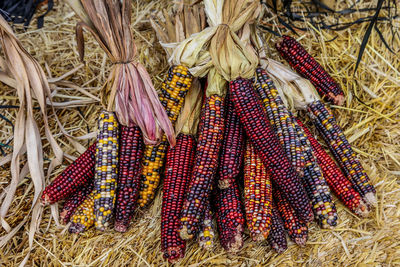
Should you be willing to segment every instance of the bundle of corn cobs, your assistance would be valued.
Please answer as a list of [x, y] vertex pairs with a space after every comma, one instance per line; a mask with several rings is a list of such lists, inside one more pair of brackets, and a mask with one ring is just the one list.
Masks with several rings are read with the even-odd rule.
[[[213, 248], [215, 220], [221, 245], [231, 253], [239, 251], [243, 244], [243, 236], [246, 224], [253, 241], [265, 240], [280, 254], [287, 248], [286, 233], [298, 245], [306, 245], [309, 223], [316, 219], [323, 228], [331, 228], [337, 224], [338, 217], [330, 189], [355, 214], [366, 217], [371, 206], [375, 204], [375, 190], [333, 115], [316, 93], [312, 83], [323, 97], [337, 104], [343, 103], [343, 93], [339, 86], [319, 64], [293, 38], [284, 36], [276, 47], [289, 64], [310, 82], [273, 60], [261, 62], [254, 51], [259, 44], [254, 28], [260, 9], [259, 2], [250, 0], [204, 0], [205, 13], [201, 4], [191, 5], [178, 5], [172, 15], [166, 12], [151, 22], [169, 57], [172, 65], [159, 91], [159, 99], [175, 129], [177, 143], [171, 147], [165, 135], [158, 144], [144, 144], [140, 128], [136, 126], [120, 126], [114, 113], [106, 111], [101, 114], [97, 141], [46, 188], [42, 197], [44, 203], [50, 204], [66, 199], [61, 216], [64, 223], [70, 222], [69, 232], [79, 233], [93, 225], [103, 231], [114, 220], [114, 230], [123, 232], [127, 230], [137, 206], [146, 206], [154, 197], [161, 178], [164, 178], [161, 223], [161, 241], [164, 257], [173, 262], [184, 256], [186, 241], [197, 236], [201, 248]], [[314, 137], [310, 130], [294, 114], [294, 108], [304, 108], [335, 159], [336, 163]]]

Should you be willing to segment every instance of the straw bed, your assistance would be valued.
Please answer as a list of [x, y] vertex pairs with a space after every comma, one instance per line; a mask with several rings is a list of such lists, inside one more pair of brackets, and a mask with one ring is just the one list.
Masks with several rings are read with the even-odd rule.
[[[377, 191], [378, 205], [367, 218], [356, 217], [334, 197], [339, 216], [338, 225], [332, 230], [323, 230], [314, 222], [310, 224], [308, 241], [305, 247], [300, 247], [289, 241], [288, 250], [279, 256], [266, 243], [252, 243], [246, 231], [244, 246], [236, 256], [228, 256], [217, 241], [212, 252], [204, 252], [195, 241], [188, 241], [185, 258], [178, 263], [183, 266], [240, 265], [284, 264], [289, 266], [304, 264], [312, 266], [361, 264], [382, 265], [386, 266], [400, 264], [400, 58], [385, 48], [377, 33], [373, 31], [362, 60], [357, 71], [353, 76], [358, 50], [368, 25], [361, 24], [340, 32], [299, 32], [298, 40], [334, 78], [344, 90], [346, 101], [343, 107], [331, 106], [338, 123], [343, 129]], [[46, 16], [44, 28], [38, 31], [33, 25], [27, 32], [17, 30], [18, 36], [27, 50], [34, 56], [43, 67], [47, 76], [54, 78], [62, 76], [62, 80], [73, 82], [95, 97], [89, 96], [60, 84], [51, 86], [60, 88], [53, 100], [60, 102], [76, 100], [92, 102], [78, 107], [56, 108], [56, 113], [64, 127], [72, 136], [80, 136], [95, 130], [101, 106], [96, 98], [106, 78], [110, 65], [97, 43], [88, 34], [85, 54], [86, 66], [80, 64], [74, 37], [76, 18], [69, 7], [57, 1], [55, 9]], [[64, 226], [56, 226], [54, 219], [50, 220], [50, 207], [45, 207], [39, 230], [35, 236], [32, 252], [28, 261], [28, 265], [83, 266], [121, 266], [128, 263], [134, 266], [168, 266], [161, 253], [160, 233], [161, 195], [159, 189], [155, 199], [149, 207], [136, 211], [132, 225], [126, 233], [121, 234], [112, 230], [102, 232], [91, 229], [80, 236], [69, 234]], [[167, 59], [150, 26], [149, 16], [168, 6], [171, 1], [164, 0], [158, 1], [138, 0], [134, 2], [132, 23], [138, 49], [138, 60], [144, 63], [152, 78], [156, 88], [160, 88], [163, 76], [168, 68]], [[29, 251], [28, 236], [29, 223], [25, 224], [13, 238], [0, 249], [0, 265], [13, 266], [20, 264]], [[63, 165], [53, 172], [52, 179], [61, 172], [71, 161], [88, 147], [88, 140], [80, 141], [65, 137], [55, 122], [53, 113], [49, 112], [50, 128], [65, 153]], [[17, 191], [16, 196], [6, 220], [13, 228], [28, 215], [33, 195], [33, 189], [24, 194], [31, 185], [31, 179], [24, 179]], [[0, 83], [0, 105], [19, 105], [15, 90]], [[400, 51], [400, 41], [397, 35], [394, 40], [384, 21], [379, 27], [398, 55]], [[12, 135], [11, 125], [0, 118], [0, 145], [5, 144]], [[0, 170], [0, 198], [10, 179], [9, 165], [5, 164]], [[277, 38], [267, 33], [265, 40], [269, 43], [268, 55], [283, 62], [273, 45]], [[0, 114], [14, 122], [16, 109], [0, 109]], [[44, 143], [45, 165], [52, 156], [48, 154], [50, 144]], [[377, 4], [365, 0], [359, 7], [373, 7]], [[396, 31], [400, 30], [400, 19], [396, 18], [393, 23]], [[358, 19], [358, 13], [345, 17], [343, 21]], [[6, 231], [0, 229], [0, 247]], [[11, 148], [1, 146], [6, 153], [11, 153]], [[382, 10], [380, 16], [388, 16], [387, 11]], [[338, 1], [337, 6], [344, 5], [346, 1]], [[44, 137], [44, 128], [39, 124], [41, 133]], [[365, 104], [360, 103], [355, 96], [362, 100]], [[70, 71], [74, 72], [64, 77]]]

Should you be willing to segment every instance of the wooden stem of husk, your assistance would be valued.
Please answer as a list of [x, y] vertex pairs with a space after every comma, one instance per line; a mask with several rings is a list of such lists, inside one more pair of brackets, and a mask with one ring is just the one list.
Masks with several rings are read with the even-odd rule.
[[130, 28], [131, 22], [131, 0], [68, 0], [67, 1], [82, 21], [77, 24], [76, 29], [76, 33], [79, 53], [82, 60], [84, 56], [84, 46], [83, 29], [90, 32], [105, 52], [113, 64], [109, 77], [102, 90], [102, 103], [105, 108], [110, 111], [115, 110], [121, 124], [130, 126], [138, 125], [142, 131], [144, 140], [148, 144], [155, 144], [161, 139], [163, 130], [172, 146], [175, 144], [175, 137], [172, 125], [159, 99], [150, 77], [143, 65], [135, 61], [135, 57], [137, 50]]

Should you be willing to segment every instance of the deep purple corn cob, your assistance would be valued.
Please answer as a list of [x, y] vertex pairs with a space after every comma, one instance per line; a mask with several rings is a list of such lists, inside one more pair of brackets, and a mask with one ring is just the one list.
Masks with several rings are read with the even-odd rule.
[[353, 212], [357, 214], [362, 216], [366, 216], [369, 212], [367, 206], [361, 198], [360, 194], [353, 189], [351, 182], [347, 179], [333, 160], [313, 136], [308, 128], [302, 124], [302, 123], [298, 118], [297, 120], [298, 124], [303, 128], [309, 140], [319, 165], [328, 184], [330, 188], [336, 195], [344, 204], [348, 208]]
[[161, 244], [164, 257], [171, 262], [174, 262], [183, 257], [185, 252], [186, 242], [179, 236], [180, 222], [180, 216], [183, 205], [185, 195], [189, 183], [194, 161], [196, 143], [193, 136], [181, 133], [176, 137], [176, 145], [168, 149], [166, 157], [165, 174], [163, 189], [163, 198], [161, 216]]
[[180, 234], [183, 239], [191, 239], [199, 231], [199, 224], [204, 212], [206, 204], [210, 194], [212, 185], [218, 168], [218, 158], [223, 137], [224, 127], [224, 102], [223, 98], [217, 95], [212, 95], [206, 98], [201, 113], [198, 142], [196, 150], [195, 162], [188, 189], [182, 211], [181, 218], [182, 227]]
[[137, 201], [140, 187], [141, 169], [141, 161], [144, 149], [144, 144], [140, 128], [137, 126], [129, 127], [125, 126], [121, 126], [121, 130], [119, 148], [118, 184], [115, 211], [115, 220], [114, 229], [119, 232], [125, 232], [127, 229], [131, 220], [135, 209], [137, 205]]
[[376, 204], [375, 189], [365, 171], [356, 156], [342, 130], [336, 121], [331, 111], [320, 101], [316, 101], [308, 106], [308, 110], [312, 115], [312, 119], [318, 130], [322, 136], [336, 160], [344, 172], [347, 178], [349, 178], [353, 186], [360, 194], [368, 204], [374, 205]]
[[269, 244], [276, 252], [280, 254], [284, 252], [287, 248], [287, 242], [286, 235], [282, 219], [276, 206], [274, 202], [272, 202], [272, 222], [270, 232], [268, 236], [267, 240]]
[[226, 251], [231, 253], [235, 253], [239, 251], [243, 245], [243, 236], [244, 226], [245, 220], [239, 193], [238, 185], [234, 182], [230, 187], [226, 189], [216, 188], [215, 206], [215, 210], [219, 235], [220, 242], [222, 246]]
[[274, 199], [282, 219], [284, 223], [284, 226], [288, 234], [292, 241], [301, 246], [305, 246], [308, 236], [308, 229], [307, 224], [300, 220], [298, 215], [284, 196], [280, 190], [273, 190]]
[[286, 197], [293, 206], [303, 221], [308, 222], [313, 220], [313, 212], [310, 205], [308, 197], [295, 170], [290, 162], [287, 158], [276, 136], [273, 131], [263, 107], [250, 81], [246, 79], [239, 78], [234, 81], [230, 82], [230, 91], [235, 108], [235, 110], [238, 115], [247, 135], [250, 139], [264, 164], [271, 173], [273, 180], [284, 193]]
[[94, 184], [94, 176], [93, 176], [89, 183], [85, 185], [80, 189], [76, 191], [69, 197], [67, 199], [64, 204], [63, 209], [60, 214], [60, 219], [63, 224], [67, 224], [77, 208], [81, 205], [88, 195], [92, 192]]
[[344, 101], [344, 94], [338, 83], [334, 80], [316, 60], [293, 38], [288, 36], [283, 36], [281, 41], [276, 44], [277, 49], [285, 60], [300, 74], [311, 81], [311, 82], [318, 91], [320, 95], [326, 97], [327, 100], [337, 105], [342, 105]]
[[303, 147], [299, 138], [294, 124], [292, 120], [291, 113], [286, 107], [277, 90], [271, 78], [270, 78], [265, 70], [259, 68], [256, 70], [255, 81], [255, 88], [264, 105], [268, 118], [276, 135], [286, 154], [287, 158], [291, 161], [293, 166], [299, 175], [303, 176], [305, 165], [305, 163]]
[[225, 100], [226, 104], [225, 112], [226, 114], [224, 135], [223, 140], [219, 162], [218, 186], [223, 189], [224, 188], [228, 188], [235, 180], [239, 173], [242, 166], [243, 161], [244, 149], [244, 131], [241, 125], [238, 117], [234, 110], [234, 107], [232, 102], [228, 96]]
[[51, 184], [46, 187], [41, 197], [43, 204], [52, 204], [66, 198], [72, 194], [83, 186], [88, 183], [89, 180], [93, 178], [94, 174], [95, 158], [96, 143], [94, 143], [82, 154], [59, 175]]

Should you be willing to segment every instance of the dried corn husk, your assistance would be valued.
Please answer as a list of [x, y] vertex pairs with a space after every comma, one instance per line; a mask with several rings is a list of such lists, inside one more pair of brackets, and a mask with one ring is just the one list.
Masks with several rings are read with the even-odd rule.
[[[33, 244], [33, 236], [40, 222], [42, 208], [39, 203], [38, 199], [44, 187], [45, 179], [43, 163], [43, 156], [42, 143], [39, 128], [35, 118], [35, 113], [33, 109], [34, 101], [39, 105], [41, 118], [45, 129], [46, 138], [50, 145], [55, 157], [51, 162], [47, 170], [48, 174], [52, 173], [53, 168], [61, 163], [63, 154], [54, 137], [51, 133], [48, 122], [46, 101], [51, 100], [51, 91], [46, 77], [40, 65], [22, 46], [6, 21], [0, 15], [0, 40], [2, 48], [4, 52], [4, 58], [0, 58], [1, 75], [0, 80], [13, 87], [17, 90], [17, 94], [20, 104], [17, 114], [14, 128], [13, 147], [13, 152], [9, 159], [11, 162], [11, 181], [3, 200], [0, 211], [0, 218], [2, 226], [8, 234], [0, 238], [0, 247], [7, 243], [13, 236], [26, 222], [29, 218], [29, 215], [15, 227], [12, 230], [5, 219], [15, 194], [18, 185], [29, 171], [33, 183], [34, 191], [34, 195], [31, 208], [30, 210], [32, 214], [29, 235], [29, 244], [31, 248]], [[21, 161], [24, 157], [26, 155], [27, 163], [21, 168]], [[8, 162], [8, 159], [3, 159], [3, 163]], [[28, 260], [29, 253], [25, 259]]]
[[83, 29], [88, 30], [93, 36], [113, 63], [113, 66], [109, 78], [103, 88], [102, 93], [102, 104], [108, 110], [115, 110], [121, 124], [130, 126], [137, 125], [141, 128], [145, 142], [148, 144], [155, 144], [160, 140], [164, 131], [170, 143], [174, 145], [175, 141], [174, 130], [163, 107], [160, 102], [149, 75], [142, 64], [134, 61], [137, 50], [132, 35], [130, 28], [131, 20], [131, 2], [127, 0], [66, 0], [82, 20], [76, 27], [76, 32], [79, 52], [82, 60], [84, 55], [84, 46]]

